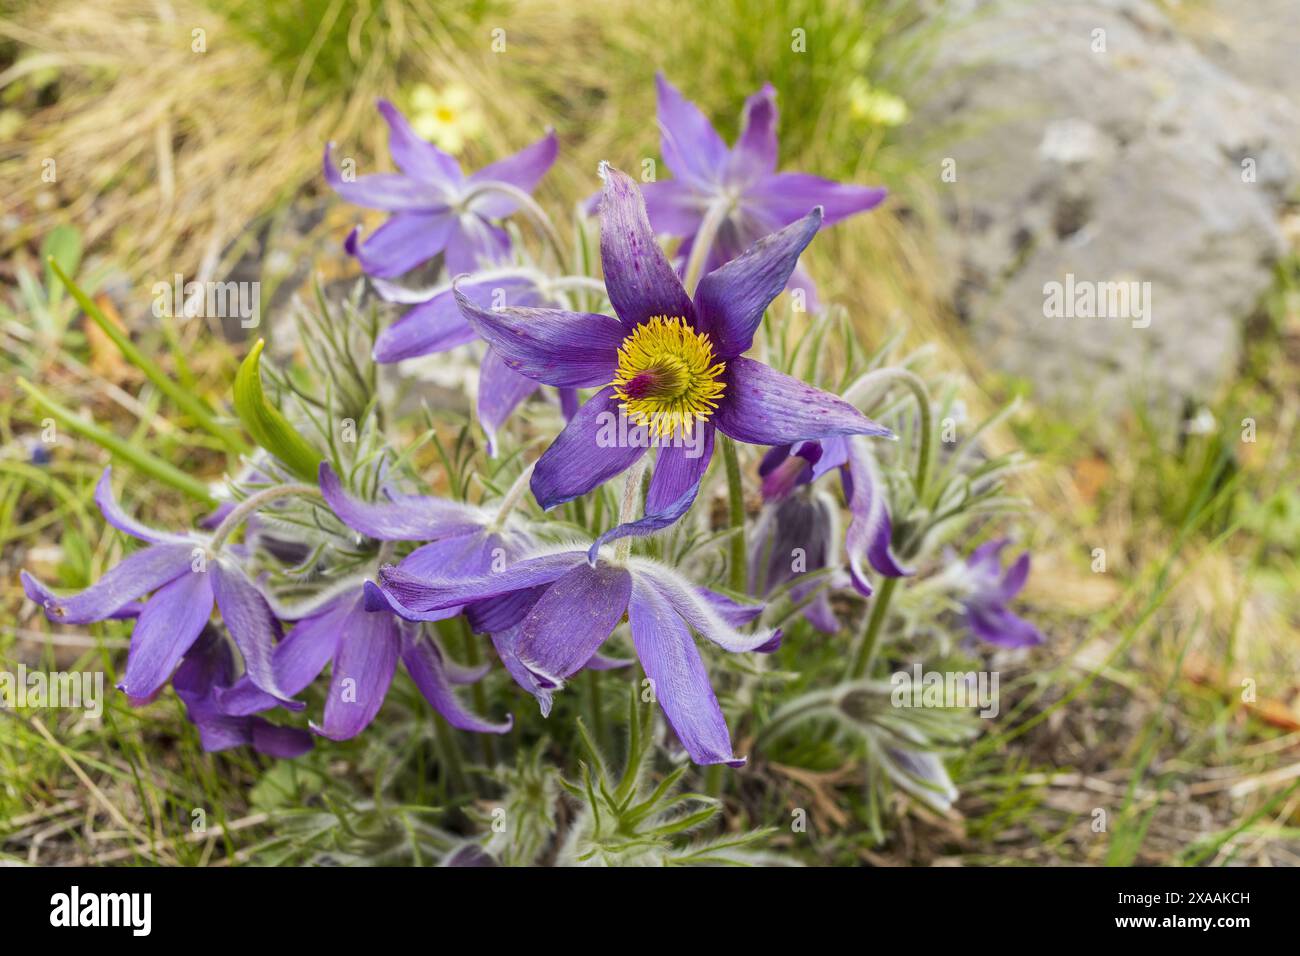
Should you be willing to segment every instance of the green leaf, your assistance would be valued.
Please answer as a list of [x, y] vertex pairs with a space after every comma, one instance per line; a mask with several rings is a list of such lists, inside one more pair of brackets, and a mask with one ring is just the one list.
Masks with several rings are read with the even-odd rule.
[[78, 230], [73, 226], [65, 224], [56, 227], [46, 236], [41, 248], [42, 260], [46, 262], [45, 280], [49, 304], [53, 306], [61, 300], [64, 287], [60, 277], [50, 265], [56, 262], [65, 276], [77, 272], [82, 256], [82, 242]]
[[69, 290], [84, 313], [99, 326], [127, 360], [142, 371], [151, 382], [206, 431], [221, 440], [233, 454], [242, 454], [250, 450], [238, 434], [218, 423], [200, 397], [174, 380], [151, 359], [142, 353], [118, 327], [112, 322], [86, 293], [69, 278], [68, 274], [56, 258], [52, 257], [46, 259], [47, 265]]
[[299, 434], [282, 414], [266, 400], [260, 376], [260, 356], [265, 344], [263, 339], [259, 339], [241, 364], [234, 383], [234, 405], [239, 418], [257, 443], [286, 465], [296, 475], [306, 481], [315, 483], [323, 456]]

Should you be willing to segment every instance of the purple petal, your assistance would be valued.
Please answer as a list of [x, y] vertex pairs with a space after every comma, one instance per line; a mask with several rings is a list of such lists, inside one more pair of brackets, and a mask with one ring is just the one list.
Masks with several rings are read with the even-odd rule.
[[568, 572], [578, 563], [585, 565], [585, 553], [581, 551], [563, 551], [510, 562], [501, 570], [468, 580], [452, 578], [440, 579], [412, 575], [398, 567], [388, 566], [381, 567], [378, 574], [380, 588], [403, 607], [415, 612], [435, 611], [500, 597], [504, 595], [553, 582]]
[[631, 588], [631, 576], [625, 568], [602, 564], [592, 567], [583, 563], [557, 580], [542, 596], [521, 622], [517, 650], [520, 660], [544, 682], [557, 687], [587, 663], [612, 632], [626, 612]]
[[450, 155], [419, 137], [410, 126], [403, 115], [389, 101], [381, 99], [377, 103], [377, 107], [389, 126], [389, 151], [395, 164], [408, 176], [414, 179], [437, 184], [446, 190], [459, 186], [464, 178], [457, 161]]
[[796, 222], [760, 240], [745, 253], [701, 278], [696, 295], [697, 329], [710, 335], [720, 359], [729, 359], [748, 350], [767, 307], [785, 287], [800, 255], [816, 233], [821, 223], [821, 212], [815, 209]]
[[454, 692], [441, 651], [429, 637], [422, 636], [406, 639], [402, 654], [402, 660], [416, 685], [435, 710], [454, 727], [461, 730], [484, 733], [507, 733], [513, 725], [513, 719], [508, 715], [504, 721], [494, 723], [476, 715], [464, 707]]
[[403, 211], [426, 213], [447, 208], [447, 202], [443, 191], [430, 183], [415, 179], [408, 175], [389, 173], [374, 174], [347, 181], [335, 166], [332, 157], [333, 144], [327, 144], [323, 159], [324, 175], [329, 185], [345, 200], [359, 206], [393, 212]]
[[584, 666], [585, 670], [603, 671], [620, 669], [628, 667], [636, 663], [635, 659], [609, 657], [596, 652], [587, 662]]
[[742, 627], [756, 620], [762, 613], [766, 605], [762, 603], [754, 604], [743, 604], [727, 596], [704, 587], [698, 587], [697, 590], [702, 598], [711, 604], [715, 612], [728, 624], [737, 628]]
[[110, 525], [122, 532], [140, 540], [153, 544], [168, 542], [174, 543], [186, 540], [183, 536], [155, 530], [145, 525], [126, 513], [121, 507], [111, 489], [111, 467], [106, 467], [96, 485], [94, 499], [101, 512]]
[[517, 684], [537, 699], [542, 718], [549, 716], [553, 702], [553, 692], [551, 688], [543, 685], [533, 673], [518, 659], [517, 646], [520, 629], [516, 626], [503, 631], [491, 633], [491, 639], [495, 649], [504, 667]]
[[425, 540], [472, 533], [482, 527], [484, 519], [477, 509], [461, 503], [428, 496], [397, 496], [392, 501], [368, 503], [358, 500], [345, 492], [339, 479], [327, 461], [322, 463], [319, 470], [319, 482], [323, 497], [337, 517], [350, 528], [375, 540]]
[[749, 652], [769, 653], [778, 649], [783, 634], [778, 630], [767, 630], [746, 635], [737, 631], [731, 622], [738, 618], [735, 614], [719, 608], [714, 600], [705, 597], [698, 589], [684, 581], [676, 573], [657, 563], [634, 557], [631, 564], [635, 574], [648, 580], [671, 605], [676, 612], [701, 636], [732, 653]]
[[641, 519], [621, 524], [601, 535], [589, 549], [589, 559], [594, 562], [601, 546], [622, 537], [649, 535], [673, 524], [685, 514], [694, 502], [713, 453], [715, 429], [708, 423], [696, 427], [704, 429], [701, 444], [688, 448], [685, 443], [666, 445], [660, 448], [645, 503], [645, 515]]
[[[683, 237], [693, 235], [701, 226], [707, 205], [708, 199], [696, 192], [683, 180], [673, 179], [640, 184], [641, 190], [650, 224], [655, 233]], [[599, 201], [599, 193], [595, 198]]]
[[485, 433], [489, 456], [496, 457], [496, 434], [517, 406], [537, 390], [539, 383], [514, 371], [501, 359], [496, 350], [489, 346], [484, 355], [480, 369], [478, 400], [478, 414], [479, 422]]
[[1046, 639], [1037, 628], [1004, 607], [974, 605], [967, 608], [967, 621], [973, 633], [981, 639], [1006, 648], [1016, 648], [1039, 645]]
[[661, 136], [661, 149], [665, 163], [676, 176], [703, 185], [713, 185], [718, 182], [728, 154], [727, 146], [704, 114], [673, 87], [661, 73], [656, 75], [658, 99], [657, 115]]
[[273, 724], [261, 718], [251, 718], [250, 723], [252, 747], [262, 754], [280, 759], [292, 759], [309, 752], [315, 744], [310, 733], [301, 729]]
[[137, 599], [189, 571], [195, 545], [184, 543], [154, 545], [129, 555], [103, 575], [94, 585], [74, 595], [57, 596], [38, 580], [25, 571], [20, 574], [26, 596], [43, 607], [48, 619], [56, 623], [81, 624], [107, 619]]
[[883, 492], [883, 487], [873, 457], [862, 440], [854, 438], [848, 441], [848, 460], [852, 478], [849, 499], [851, 520], [844, 540], [850, 563], [850, 571], [855, 588], [866, 597], [873, 593], [861, 564], [863, 556], [877, 572], [887, 577], [904, 577], [913, 573], [898, 564], [891, 551], [892, 524]]
[[210, 563], [211, 587], [223, 620], [243, 659], [246, 675], [256, 687], [282, 700], [292, 696], [278, 687], [272, 662], [274, 648], [281, 636], [281, 628], [265, 598], [239, 566], [225, 557]]
[[[543, 138], [513, 155], [484, 167], [469, 177], [469, 182], [475, 184], [492, 181], [503, 182], [514, 186], [530, 194], [554, 162], [559, 148], [554, 130], [549, 130]], [[498, 193], [490, 193], [473, 200], [473, 208], [478, 214], [493, 218], [503, 218], [512, 214], [518, 209], [517, 202], [509, 196]]]
[[672, 728], [694, 762], [700, 765], [722, 763], [742, 767], [744, 759], [735, 757], [731, 747], [729, 731], [698, 650], [685, 623], [661, 593], [640, 579], [634, 579], [631, 590], [629, 617], [633, 642], [654, 694]]
[[998, 597], [1005, 602], [1009, 602], [1022, 590], [1027, 580], [1030, 570], [1030, 554], [1025, 552], [1006, 570], [998, 589]]
[[531, 490], [542, 508], [548, 510], [584, 494], [625, 470], [646, 451], [646, 446], [638, 442], [619, 440], [620, 404], [611, 386], [600, 390], [587, 401], [538, 460], [531, 481]]
[[159, 588], [149, 600], [134, 627], [129, 650], [126, 672], [118, 688], [134, 698], [145, 698], [156, 692], [169, 678], [183, 656], [196, 641], [210, 617], [213, 605], [213, 586], [208, 572], [191, 571], [187, 568], [178, 577]]
[[292, 696], [300, 693], [316, 679], [335, 655], [339, 646], [342, 629], [356, 602], [356, 594], [348, 593], [333, 601], [318, 613], [297, 622], [274, 650], [273, 665], [279, 687]]
[[509, 236], [505, 230], [488, 222], [476, 213], [465, 213], [454, 220], [454, 228], [446, 243], [445, 254], [448, 275], [453, 277], [502, 264], [508, 257], [511, 247]]
[[371, 613], [366, 611], [362, 602], [358, 599], [339, 620], [339, 643], [335, 657], [321, 726], [313, 728], [322, 735], [337, 740], [350, 739], [362, 731], [373, 719], [382, 705], [395, 671], [399, 654], [400, 640], [398, 620], [392, 615], [384, 612]]
[[456, 220], [444, 212], [396, 212], [364, 241], [359, 243], [355, 230], [345, 245], [349, 253], [355, 256], [367, 274], [387, 278], [401, 275], [429, 260], [444, 250], [456, 227]]
[[824, 209], [824, 225], [831, 225], [851, 215], [872, 209], [885, 199], [887, 191], [882, 188], [843, 184], [811, 175], [799, 173], [781, 173], [763, 177], [746, 196], [747, 200], [776, 222], [783, 225], [804, 216], [816, 205]]
[[476, 340], [477, 334], [464, 318], [456, 304], [449, 286], [446, 291], [409, 310], [377, 336], [373, 352], [374, 359], [381, 364], [393, 363], [405, 359], [445, 351]]
[[472, 630], [476, 633], [498, 634], [515, 628], [544, 592], [548, 584], [516, 591], [498, 597], [476, 602], [466, 607], [465, 612]]
[[893, 435], [888, 429], [872, 421], [846, 401], [760, 363], [738, 355], [728, 361], [725, 373], [726, 387], [713, 422], [726, 434], [738, 440], [755, 444], [774, 445], [846, 434]]
[[588, 387], [604, 385], [612, 380], [617, 363], [617, 355], [625, 332], [613, 317], [592, 313], [577, 313], [554, 309], [518, 308], [484, 309], [457, 288], [456, 297], [462, 313], [479, 334], [493, 346], [504, 363], [518, 373], [541, 382], [557, 386]]
[[603, 271], [608, 297], [624, 327], [629, 330], [654, 316], [683, 318], [690, 324], [694, 324], [694, 310], [681, 282], [655, 238], [647, 216], [645, 202], [637, 185], [627, 175], [608, 165], [602, 165], [604, 184], [600, 210], [601, 216], [600, 248]]
[[743, 130], [727, 161], [726, 168], [726, 178], [733, 182], [749, 183], [761, 177], [775, 173], [778, 159], [776, 91], [768, 82], [762, 89], [748, 98], [744, 108]]

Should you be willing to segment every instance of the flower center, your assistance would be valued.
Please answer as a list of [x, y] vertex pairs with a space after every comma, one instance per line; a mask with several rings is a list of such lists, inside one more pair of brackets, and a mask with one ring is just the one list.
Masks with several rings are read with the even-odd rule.
[[689, 433], [695, 421], [704, 421], [712, 414], [726, 383], [718, 380], [726, 363], [715, 363], [713, 347], [707, 335], [694, 331], [683, 318], [656, 316], [639, 325], [625, 338], [619, 350], [617, 370], [612, 384], [624, 410], [635, 425], [647, 426], [658, 436], [669, 436], [680, 427], [683, 433]]

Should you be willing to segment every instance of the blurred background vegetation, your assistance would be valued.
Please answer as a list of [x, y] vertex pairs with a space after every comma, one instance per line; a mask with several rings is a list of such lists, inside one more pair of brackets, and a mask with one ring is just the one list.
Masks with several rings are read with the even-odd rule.
[[[150, 322], [153, 282], [238, 275], [262, 281], [263, 310], [320, 276], [349, 275], [338, 242], [358, 212], [331, 201], [319, 172], [327, 139], [386, 164], [385, 130], [372, 109], [377, 96], [462, 132], [461, 159], [471, 169], [557, 128], [562, 153], [537, 197], [560, 220], [594, 189], [598, 160], [629, 166], [658, 154], [652, 73], [661, 68], [732, 138], [744, 97], [770, 79], [780, 94], [782, 167], [890, 187], [889, 205], [828, 232], [809, 258], [826, 298], [846, 308], [870, 346], [901, 329], [962, 382], [973, 417], [1019, 396], [1018, 412], [987, 439], [991, 454], [1020, 445], [1038, 460], [1017, 487], [1032, 502], [1030, 603], [1049, 640], [1003, 695], [1019, 701], [952, 769], [964, 798], [946, 817], [911, 806], [882, 844], [855, 828], [861, 779], [825, 766], [758, 766], [752, 785], [771, 808], [811, 807], [820, 824], [806, 841], [783, 836], [774, 845], [807, 862], [1147, 863], [1298, 862], [1300, 521], [1295, 424], [1300, 407], [1300, 259], [1287, 261], [1253, 319], [1238, 377], [1206, 413], [1207, 426], [1170, 438], [1135, 406], [1103, 445], [1058, 408], [1039, 407], [1027, 386], [984, 368], [946, 304], [936, 243], [939, 146], [960, 127], [915, 129], [910, 105], [926, 95], [926, 60], [946, 20], [915, 0], [504, 2], [289, 0], [102, 0], [96, 3], [10, 3], [0, 21], [0, 337], [5, 345], [0, 388], [0, 659], [112, 670], [124, 647], [120, 626], [54, 636], [17, 586], [23, 566], [71, 588], [94, 579], [122, 553], [122, 537], [104, 531], [90, 494], [107, 456], [93, 440], [68, 432], [48, 456], [38, 437], [47, 412], [16, 382], [22, 377], [81, 419], [206, 481], [220, 481], [228, 460], [86, 320], [41, 263], [51, 253], [80, 276], [106, 313], [189, 389], [223, 409], [241, 346], [220, 326]], [[298, 858], [297, 845], [338, 837], [340, 817], [300, 808], [367, 807], [388, 784], [400, 742], [378, 722], [363, 739], [278, 766], [248, 754], [203, 755], [176, 702], [135, 710], [113, 697], [99, 724], [52, 712], [0, 715], [0, 854], [17, 860], [184, 863]], [[192, 521], [196, 505], [160, 486], [129, 482], [127, 508], [147, 507], [160, 524]], [[416, 807], [437, 801], [416, 773], [394, 799]], [[174, 836], [194, 806], [214, 808], [205, 834]], [[1283, 423], [1242, 444], [1238, 422], [1247, 417]], [[1106, 839], [1089, 828], [1096, 806], [1111, 808]], [[790, 23], [806, 30], [807, 55], [791, 56]], [[1093, 548], [1106, 548], [1106, 573], [1095, 572]], [[504, 29], [505, 51], [493, 51], [493, 30]], [[421, 714], [415, 697], [395, 706]]]

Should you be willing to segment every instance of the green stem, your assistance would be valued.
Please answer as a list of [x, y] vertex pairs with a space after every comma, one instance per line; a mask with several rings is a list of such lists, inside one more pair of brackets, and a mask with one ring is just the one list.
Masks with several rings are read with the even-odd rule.
[[873, 661], [876, 648], [891, 598], [899, 579], [890, 577], [883, 580], [877, 592], [865, 633], [855, 653], [849, 672], [849, 679], [854, 680], [860, 679], [866, 675]]
[[303, 484], [292, 484], [269, 488], [254, 494], [237, 505], [219, 524], [214, 531], [210, 543], [211, 550], [215, 552], [220, 550], [231, 533], [253, 513], [269, 502], [287, 497], [297, 496], [321, 498], [321, 492], [317, 487]]
[[604, 721], [600, 676], [600, 671], [587, 669], [586, 674], [586, 681], [588, 686], [593, 736], [602, 753], [608, 753], [608, 744], [605, 720]]
[[231, 452], [237, 455], [249, 453], [252, 449], [236, 433], [217, 422], [196, 392], [175, 381], [154, 362], [140, 351], [122, 331], [111, 321], [88, 295], [68, 277], [59, 264], [51, 257], [48, 261], [52, 270], [68, 289], [85, 314], [96, 323], [128, 361], [142, 371], [154, 385], [194, 419], [197, 424], [224, 443]]
[[844, 393], [845, 400], [855, 404], [865, 398], [870, 389], [882, 383], [896, 382], [905, 386], [913, 393], [917, 403], [920, 420], [920, 437], [918, 450], [917, 469], [914, 485], [916, 500], [921, 503], [927, 486], [930, 466], [933, 422], [933, 412], [928, 390], [924, 382], [914, 373], [906, 369], [894, 367], [874, 370], [859, 377]]
[[217, 504], [216, 499], [206, 484], [104, 429], [92, 421], [83, 418], [53, 401], [28, 380], [19, 377], [17, 384], [33, 401], [37, 406], [69, 430], [92, 441], [131, 464], [137, 469], [209, 506]]
[[[466, 618], [462, 615], [458, 619], [461, 623], [464, 652], [467, 664], [471, 667], [479, 665], [482, 659], [477, 638], [473, 633]], [[486, 767], [490, 769], [496, 766], [495, 745], [491, 734], [478, 734]], [[476, 681], [471, 687], [471, 696], [478, 714], [487, 714], [487, 703], [486, 694], [482, 681]]]
[[432, 716], [437, 744], [447, 770], [447, 779], [453, 791], [462, 794], [467, 792], [465, 776], [457, 741], [452, 734], [445, 718], [435, 712]]
[[467, 205], [479, 195], [486, 193], [498, 193], [512, 199], [528, 214], [543, 236], [555, 257], [559, 273], [568, 274], [567, 261], [563, 243], [551, 219], [531, 195], [525, 191], [511, 184], [499, 181], [486, 181], [476, 185], [463, 196], [461, 202]]
[[[623, 524], [636, 520], [636, 513], [640, 500], [641, 484], [648, 465], [648, 455], [642, 455], [638, 460], [626, 473], [623, 494], [617, 524]], [[615, 561], [624, 562], [630, 554], [633, 538], [628, 536], [619, 539], [615, 544]]]
[[709, 207], [693, 241], [691, 253], [686, 266], [684, 285], [686, 292], [693, 296], [703, 271], [713, 244], [719, 230], [734, 208], [732, 203], [718, 200]]
[[746, 593], [746, 549], [744, 529], [745, 513], [744, 496], [738, 454], [733, 439], [720, 435], [727, 481], [729, 505], [729, 522], [731, 530], [729, 569], [729, 587], [738, 594]]

